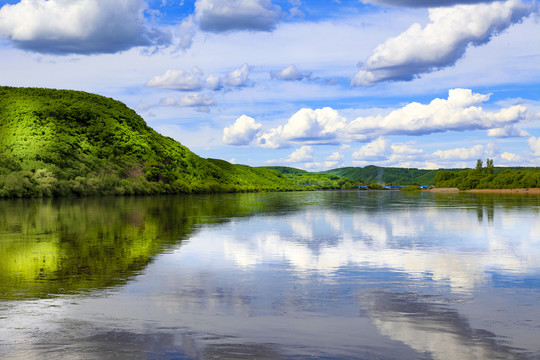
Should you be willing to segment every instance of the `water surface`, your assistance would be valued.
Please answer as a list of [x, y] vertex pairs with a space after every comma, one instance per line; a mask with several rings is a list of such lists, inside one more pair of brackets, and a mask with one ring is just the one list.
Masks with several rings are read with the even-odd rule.
[[12, 200], [0, 202], [0, 359], [220, 359], [243, 358], [274, 359], [289, 358], [434, 359], [540, 359], [540, 196], [493, 194], [448, 194], [351, 191], [89, 199], [42, 200]]

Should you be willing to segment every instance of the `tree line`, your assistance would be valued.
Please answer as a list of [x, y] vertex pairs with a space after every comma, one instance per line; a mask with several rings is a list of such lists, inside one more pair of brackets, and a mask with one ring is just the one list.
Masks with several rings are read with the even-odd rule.
[[435, 174], [435, 186], [440, 188], [453, 187], [463, 190], [476, 189], [507, 189], [530, 188], [536, 188], [540, 187], [540, 168], [535, 168], [507, 169], [494, 167], [493, 159], [487, 159], [484, 166], [482, 159], [478, 159], [475, 168], [471, 169], [467, 169], [457, 172], [454, 171], [440, 170]]

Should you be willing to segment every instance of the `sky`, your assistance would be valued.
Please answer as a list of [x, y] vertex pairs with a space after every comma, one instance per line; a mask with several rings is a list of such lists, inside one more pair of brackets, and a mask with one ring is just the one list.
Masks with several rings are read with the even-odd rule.
[[0, 1], [0, 85], [81, 90], [117, 99], [135, 110], [155, 130], [178, 141], [202, 157], [255, 166], [279, 165], [317, 171], [341, 167], [371, 165], [428, 169], [475, 167], [477, 159], [494, 159], [494, 166], [540, 166], [540, 14], [535, 0], [480, 1], [476, 0], [43, 0]]

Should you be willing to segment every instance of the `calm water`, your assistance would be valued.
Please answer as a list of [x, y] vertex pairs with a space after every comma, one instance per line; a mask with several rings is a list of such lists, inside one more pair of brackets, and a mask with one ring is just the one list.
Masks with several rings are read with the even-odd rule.
[[0, 359], [282, 359], [311, 358], [338, 359], [540, 359], [540, 196], [442, 194], [356, 191], [340, 192], [286, 193], [94, 199], [0, 201]]

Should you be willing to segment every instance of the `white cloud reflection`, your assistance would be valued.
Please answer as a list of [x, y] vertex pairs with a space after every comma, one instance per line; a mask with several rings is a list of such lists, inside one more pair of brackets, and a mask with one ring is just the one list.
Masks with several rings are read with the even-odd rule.
[[[439, 286], [449, 286], [453, 292], [468, 292], [490, 280], [490, 271], [499, 271], [507, 274], [524, 273], [536, 268], [540, 260], [540, 250], [535, 246], [540, 240], [537, 230], [530, 222], [522, 223], [520, 219], [505, 216], [490, 220], [490, 215], [483, 210], [479, 213], [469, 210], [461, 210], [442, 217], [440, 211], [423, 212], [423, 219], [419, 219], [420, 214], [413, 211], [390, 212], [387, 216], [376, 217], [364, 212], [346, 216], [338, 212], [309, 212], [290, 216], [270, 226], [280, 229], [279, 233], [260, 226], [249, 241], [233, 235], [224, 238], [225, 257], [242, 267], [252, 267], [262, 265], [270, 261], [280, 261], [289, 265], [291, 270], [299, 274], [315, 272], [322, 275], [333, 276], [337, 271], [346, 267], [388, 269], [405, 274], [410, 278], [435, 283]], [[505, 229], [521, 229], [517, 233], [491, 226], [478, 226], [479, 221], [496, 221]]]

